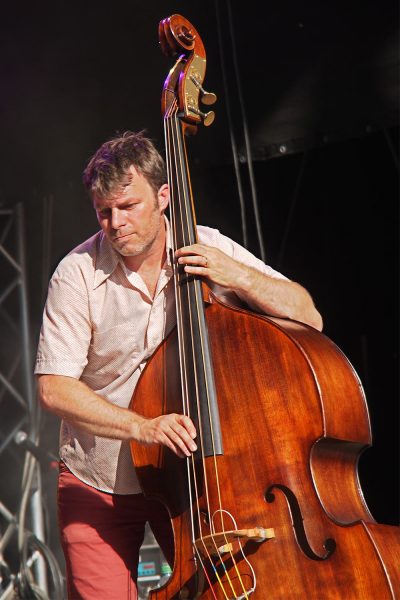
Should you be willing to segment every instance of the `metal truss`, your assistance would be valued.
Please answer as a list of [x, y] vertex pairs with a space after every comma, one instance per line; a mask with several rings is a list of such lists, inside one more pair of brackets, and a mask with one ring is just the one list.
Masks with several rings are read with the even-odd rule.
[[[0, 415], [0, 459], [3, 464], [17, 464], [21, 474], [21, 489], [15, 490], [16, 504], [11, 510], [1, 498], [7, 488], [4, 476], [0, 492], [0, 600], [15, 598], [48, 598], [47, 566], [58, 576], [55, 560], [45, 545], [44, 525], [40, 467], [32, 451], [24, 453], [15, 444], [21, 429], [27, 430], [28, 442], [38, 444], [39, 420], [39, 410], [34, 391], [27, 291], [27, 278], [23, 204], [17, 204], [14, 208], [0, 210]], [[8, 554], [14, 543], [17, 537], [17, 554], [16, 567], [8, 563]], [[61, 598], [59, 580], [55, 587], [54, 597]], [[8, 496], [8, 502], [15, 503]]]

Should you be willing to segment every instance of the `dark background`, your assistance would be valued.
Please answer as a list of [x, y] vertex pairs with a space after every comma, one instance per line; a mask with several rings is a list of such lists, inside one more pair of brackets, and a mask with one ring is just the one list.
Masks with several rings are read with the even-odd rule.
[[[98, 229], [94, 214], [81, 186], [81, 173], [92, 152], [116, 131], [146, 129], [162, 150], [163, 136], [160, 103], [162, 84], [172, 64], [158, 48], [157, 26], [160, 19], [177, 12], [189, 19], [200, 32], [208, 55], [205, 87], [218, 94], [215, 124], [187, 141], [198, 222], [216, 227], [241, 243], [242, 230], [227, 115], [229, 101], [246, 199], [250, 250], [260, 255], [251, 207], [247, 162], [243, 140], [243, 115], [239, 100], [241, 91], [248, 125], [261, 220], [268, 263], [308, 287], [325, 321], [325, 331], [342, 349], [358, 371], [365, 389], [371, 414], [374, 444], [360, 459], [360, 477], [368, 505], [378, 522], [397, 523], [399, 518], [398, 309], [398, 21], [395, 2], [316, 1], [267, 3], [250, 1], [233, 6], [231, 22], [226, 1], [140, 3], [116, 0], [112, 3], [47, 0], [35, 3], [16, 3], [3, 10], [1, 30], [0, 160], [1, 164], [0, 205], [8, 208], [21, 201], [25, 208], [32, 346], [36, 346], [48, 277], [62, 256]], [[18, 499], [18, 454], [2, 458], [7, 484], [2, 486], [2, 496], [11, 505]], [[42, 444], [56, 451], [58, 422], [47, 415], [43, 420]], [[6, 356], [16, 343], [12, 333], [3, 327], [1, 356]], [[53, 504], [54, 477], [45, 475], [50, 508]]]

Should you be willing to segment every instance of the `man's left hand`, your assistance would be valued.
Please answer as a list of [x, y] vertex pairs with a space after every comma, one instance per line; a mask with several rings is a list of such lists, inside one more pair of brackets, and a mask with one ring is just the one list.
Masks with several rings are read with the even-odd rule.
[[248, 270], [246, 266], [233, 259], [217, 248], [198, 243], [192, 245], [183, 247], [177, 250], [175, 254], [179, 264], [184, 266], [185, 273], [201, 276], [223, 287], [236, 288], [246, 277]]

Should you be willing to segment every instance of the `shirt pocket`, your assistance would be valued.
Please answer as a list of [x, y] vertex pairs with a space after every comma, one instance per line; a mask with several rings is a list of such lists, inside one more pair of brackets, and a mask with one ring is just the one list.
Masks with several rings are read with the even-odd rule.
[[121, 323], [109, 329], [100, 331], [93, 331], [88, 356], [88, 365], [86, 375], [92, 375], [101, 376], [101, 387], [103, 387], [122, 374], [128, 369], [134, 367], [135, 359], [139, 353], [135, 337], [135, 329], [133, 323]]

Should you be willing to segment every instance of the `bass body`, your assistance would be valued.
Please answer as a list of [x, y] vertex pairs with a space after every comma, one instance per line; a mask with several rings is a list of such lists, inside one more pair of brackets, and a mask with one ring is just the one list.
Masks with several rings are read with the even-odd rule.
[[[359, 455], [371, 442], [370, 424], [364, 394], [356, 373], [344, 355], [326, 336], [300, 323], [264, 317], [225, 306], [210, 293], [205, 311], [213, 362], [222, 430], [223, 454], [204, 458], [206, 473], [203, 477], [202, 459], [194, 457], [202, 488], [198, 492], [198, 501], [192, 507], [188, 493], [186, 459], [180, 459], [164, 447], [148, 447], [132, 443], [132, 455], [144, 493], [160, 499], [168, 508], [174, 528], [175, 560], [173, 573], [166, 587], [151, 592], [151, 600], [169, 600], [183, 598], [246, 598], [245, 593], [261, 600], [301, 599], [318, 600], [338, 599], [379, 600], [400, 598], [400, 538], [398, 527], [376, 524], [362, 496], [357, 473]], [[133, 396], [132, 409], [148, 417], [182, 410], [182, 399], [177, 335], [175, 329], [151, 358]], [[272, 536], [262, 540], [246, 536], [216, 541], [219, 547], [232, 543], [231, 554], [202, 551], [200, 559], [195, 557], [193, 542], [201, 547], [203, 538], [211, 539], [217, 531], [251, 531], [256, 528], [268, 530]], [[193, 537], [191, 530], [192, 513], [202, 515]]]

